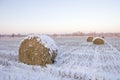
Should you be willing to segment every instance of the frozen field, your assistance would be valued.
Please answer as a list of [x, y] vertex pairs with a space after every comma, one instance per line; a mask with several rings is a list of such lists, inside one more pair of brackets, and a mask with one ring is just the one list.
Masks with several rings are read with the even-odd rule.
[[24, 64], [18, 61], [18, 48], [20, 44], [20, 41], [24, 38], [0, 38], [0, 80], [120, 80], [120, 38], [111, 37], [107, 38], [105, 38], [105, 44], [103, 45], [94, 45], [91, 43], [86, 42], [86, 38], [88, 37], [57, 37], [53, 39], [56, 41], [56, 42], [59, 48], [59, 52], [57, 56], [56, 61], [55, 63], [51, 65], [47, 65], [47, 67], [33, 66]]

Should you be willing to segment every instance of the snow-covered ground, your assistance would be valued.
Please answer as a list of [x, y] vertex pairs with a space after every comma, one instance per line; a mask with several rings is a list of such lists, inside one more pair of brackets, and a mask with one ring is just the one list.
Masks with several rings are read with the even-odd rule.
[[56, 41], [56, 42], [59, 49], [59, 52], [56, 58], [56, 62], [54, 64], [48, 65], [45, 67], [36, 66], [28, 65], [22, 63], [18, 61], [18, 48], [20, 44], [20, 41], [24, 38], [0, 38], [0, 80], [120, 80], [120, 38], [105, 38], [105, 44], [103, 45], [94, 45], [91, 43], [86, 42], [86, 38], [88, 37], [57, 37], [53, 39]]

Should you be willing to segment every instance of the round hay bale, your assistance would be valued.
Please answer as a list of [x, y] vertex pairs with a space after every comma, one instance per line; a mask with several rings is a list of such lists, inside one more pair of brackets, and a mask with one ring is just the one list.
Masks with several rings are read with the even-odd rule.
[[92, 42], [93, 38], [94, 37], [90, 36], [87, 38], [87, 42]]
[[95, 44], [99, 45], [104, 44], [104, 40], [102, 38], [98, 37], [97, 37], [93, 39], [93, 44]]
[[27, 64], [34, 65], [38, 65], [45, 66], [47, 64], [51, 64], [53, 63], [55, 58], [57, 54], [57, 50], [58, 50], [56, 45], [53, 39], [52, 40], [49, 36], [45, 35], [30, 35], [26, 37], [21, 43], [19, 49], [19, 61], [20, 61]]

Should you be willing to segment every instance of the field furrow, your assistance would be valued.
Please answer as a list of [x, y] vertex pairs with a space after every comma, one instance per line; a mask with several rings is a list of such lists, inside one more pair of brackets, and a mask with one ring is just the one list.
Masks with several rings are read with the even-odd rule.
[[[15, 41], [14, 45], [12, 46], [12, 43], [8, 44], [9, 45], [7, 46], [6, 44], [7, 44], [3, 39], [3, 43], [1, 42], [2, 45], [0, 45], [0, 70], [2, 74], [1, 76], [0, 74], [0, 80], [19, 80], [18, 78], [22, 79], [23, 76], [25, 78], [22, 80], [30, 80], [32, 75], [34, 74], [31, 73], [37, 74], [35, 75], [40, 74], [36, 79], [36, 80], [45, 79], [43, 80], [47, 79], [39, 76], [48, 74], [50, 78], [51, 77], [53, 77], [49, 80], [52, 80], [54, 77], [57, 80], [120, 80], [120, 53], [119, 48], [118, 48], [111, 42], [114, 42], [114, 40], [110, 41], [110, 39], [109, 38], [105, 39], [105, 44], [103, 45], [95, 45], [91, 42], [87, 42], [86, 39], [86, 37], [73, 37], [75, 38], [69, 37], [56, 37], [58, 38], [54, 38], [56, 42], [59, 47], [59, 51], [57, 56], [55, 60], [55, 63], [51, 65], [47, 65], [47, 66], [43, 68], [39, 66], [35, 66], [29, 65], [24, 64], [18, 61], [18, 51], [17, 51], [19, 43], [18, 43], [20, 39], [15, 39], [18, 41], [12, 40], [11, 40], [12, 42]], [[29, 78], [22, 75], [21, 76], [15, 75], [18, 73], [22, 73], [25, 72], [25, 75], [29, 76]], [[8, 43], [11, 42], [7, 40]], [[8, 46], [11, 46], [11, 48], [8, 47]], [[12, 77], [15, 76], [15, 78]], [[59, 76], [59, 79], [56, 78], [58, 78]], [[18, 71], [19, 70], [21, 71]]]

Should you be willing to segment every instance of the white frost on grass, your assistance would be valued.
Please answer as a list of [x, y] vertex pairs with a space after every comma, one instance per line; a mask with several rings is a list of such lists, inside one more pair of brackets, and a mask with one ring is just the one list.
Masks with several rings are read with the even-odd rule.
[[22, 65], [22, 64], [18, 66], [15, 66], [11, 64], [11, 66], [4, 66], [0, 65], [0, 80], [68, 80], [68, 79], [60, 77], [61, 76], [55, 76], [50, 73], [51, 72], [46, 69], [36, 66], [32, 67], [34, 66], [23, 65], [25, 64]]
[[[120, 51], [118, 51], [114, 50], [118, 47], [114, 47], [113, 44], [116, 45], [116, 43], [109, 43], [109, 42], [104, 45], [100, 45], [98, 46], [91, 43], [87, 43], [86, 41], [86, 37], [78, 38], [72, 38], [66, 37], [68, 38], [61, 38], [63, 37], [55, 39], [59, 47], [59, 53], [56, 58], [56, 62], [55, 63], [50, 65], [50, 64], [45, 67], [35, 66], [27, 65], [14, 60], [17, 56], [12, 57], [11, 58], [12, 54], [5, 55], [0, 53], [0, 80], [120, 80]], [[105, 39], [107, 38], [104, 39], [107, 41], [109, 41]], [[115, 40], [111, 41], [114, 42]], [[119, 42], [118, 40], [117, 44]], [[120, 46], [119, 44], [118, 48]], [[6, 51], [8, 54], [7, 50]], [[6, 46], [5, 44], [4, 46]], [[110, 42], [110, 39], [109, 40]], [[1, 49], [1, 46], [0, 48]], [[1, 53], [1, 50], [0, 51]], [[14, 59], [11, 59], [12, 58]]]

